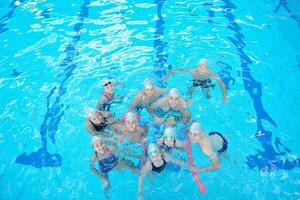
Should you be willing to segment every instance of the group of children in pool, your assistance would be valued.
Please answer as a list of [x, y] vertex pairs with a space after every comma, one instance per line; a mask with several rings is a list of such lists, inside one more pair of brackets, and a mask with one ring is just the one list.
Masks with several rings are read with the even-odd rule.
[[[139, 174], [138, 185], [138, 198], [142, 200], [142, 185], [144, 177], [150, 172], [154, 172], [159, 173], [163, 171], [168, 163], [173, 163], [183, 168], [193, 171], [204, 171], [215, 170], [220, 167], [218, 156], [227, 149], [227, 141], [220, 133], [212, 132], [207, 135], [203, 130], [201, 125], [195, 121], [191, 121], [191, 115], [188, 109], [189, 102], [184, 99], [176, 88], [165, 90], [154, 85], [150, 79], [144, 79], [144, 88], [136, 94], [123, 118], [119, 121], [116, 120], [113, 114], [109, 111], [112, 104], [118, 102], [122, 102], [122, 96], [115, 95], [114, 90], [115, 85], [110, 79], [105, 79], [100, 83], [103, 88], [103, 93], [100, 98], [97, 109], [87, 109], [87, 116], [86, 127], [88, 131], [92, 136], [92, 147], [94, 151], [90, 161], [90, 168], [100, 179], [106, 194], [109, 188], [108, 172], [114, 169], [128, 168], [134, 173]], [[222, 89], [224, 102], [227, 102], [225, 85], [208, 67], [208, 63], [207, 59], [201, 59], [197, 68], [188, 70], [182, 69], [174, 69], [162, 79], [165, 80], [171, 75], [178, 71], [182, 71], [192, 74], [193, 78], [193, 84], [188, 90], [188, 94], [192, 95], [195, 89], [200, 88], [210, 99], [210, 88], [215, 86], [211, 80], [212, 77], [218, 82]], [[211, 159], [212, 165], [208, 167], [204, 167], [192, 166], [180, 159], [173, 157], [171, 153], [178, 152], [185, 152], [187, 148], [187, 140], [198, 144], [203, 153]], [[149, 130], [152, 128], [151, 123], [164, 128], [162, 132], [157, 131], [153, 140], [149, 144]], [[139, 115], [142, 109], [146, 110], [152, 118], [151, 122], [141, 123], [144, 117]], [[179, 140], [176, 126], [183, 126], [182, 132], [187, 133], [186, 140]], [[138, 167], [132, 162], [138, 158], [140, 164]], [[95, 161], [99, 165], [98, 170], [94, 165]]]

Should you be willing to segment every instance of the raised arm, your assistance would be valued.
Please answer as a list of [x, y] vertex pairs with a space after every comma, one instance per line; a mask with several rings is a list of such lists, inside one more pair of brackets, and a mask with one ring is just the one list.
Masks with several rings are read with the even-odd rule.
[[181, 72], [192, 73], [190, 69], [187, 69], [177, 68], [170, 71], [170, 72], [163, 77], [162, 78], [163, 81], [167, 80], [168, 77], [172, 75], [176, 72]]
[[131, 103], [127, 111], [128, 112], [132, 111], [138, 104], [138, 103], [142, 101], [141, 100], [140, 94], [139, 92], [134, 98]]
[[223, 97], [224, 103], [227, 103], [226, 88], [226, 87], [223, 81], [211, 71], [210, 70], [210, 75], [217, 81], [221, 88], [223, 93]]

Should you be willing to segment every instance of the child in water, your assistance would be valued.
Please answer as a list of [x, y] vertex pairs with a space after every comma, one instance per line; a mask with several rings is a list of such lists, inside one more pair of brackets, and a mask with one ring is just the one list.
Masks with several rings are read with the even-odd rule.
[[104, 79], [101, 81], [101, 85], [103, 89], [103, 93], [100, 97], [97, 107], [98, 110], [105, 111], [110, 111], [111, 104], [116, 103], [121, 103], [124, 98], [124, 97], [120, 95], [116, 95], [114, 91], [115, 87], [116, 83], [115, 85], [110, 79]]
[[144, 165], [141, 170], [140, 175], [138, 182], [138, 199], [141, 200], [142, 198], [142, 188], [144, 177], [151, 172], [156, 173], [161, 173], [165, 168], [168, 163], [173, 163], [181, 167], [187, 169], [195, 171], [196, 167], [189, 167], [189, 165], [180, 159], [174, 158], [167, 153], [163, 151], [160, 151], [158, 146], [155, 144], [151, 143], [148, 147], [148, 155], [149, 157]]
[[226, 88], [225, 84], [223, 82], [219, 77], [215, 75], [215, 73], [208, 68], [208, 60], [204, 58], [199, 61], [199, 62], [197, 67], [190, 69], [181, 69], [183, 68], [174, 69], [161, 79], [165, 80], [170, 76], [176, 72], [183, 72], [191, 74], [194, 77], [192, 86], [188, 89], [188, 93], [192, 96], [193, 93], [196, 88], [201, 88], [204, 93], [206, 94], [207, 98], [210, 98], [211, 96], [210, 92], [210, 88], [212, 88], [216, 85], [212, 83], [211, 78], [215, 79], [216, 81], [220, 86], [222, 90], [224, 103], [227, 103]]
[[164, 130], [163, 137], [159, 139], [158, 144], [159, 147], [164, 151], [168, 153], [175, 152], [179, 152], [185, 150], [186, 146], [186, 143], [177, 139], [176, 137], [176, 133], [174, 128], [172, 127], [168, 127]]
[[198, 144], [203, 153], [209, 158], [212, 163], [212, 165], [207, 167], [203, 167], [198, 170], [203, 171], [207, 171], [216, 170], [220, 168], [220, 164], [218, 156], [219, 155], [227, 150], [228, 146], [228, 144], [226, 140], [220, 133], [216, 132], [212, 132], [208, 135], [204, 132], [201, 125], [197, 122], [193, 122], [191, 126], [190, 127], [188, 135], [190, 139], [191, 143], [195, 143]]
[[[131, 156], [114, 145], [109, 145], [105, 144], [103, 139], [101, 137], [97, 136], [93, 136], [92, 141], [92, 148], [94, 149], [95, 153], [91, 156], [90, 163], [90, 170], [97, 175], [100, 179], [102, 183], [102, 186], [106, 194], [107, 199], [108, 198], [108, 194], [109, 186], [110, 186], [108, 173], [112, 170], [115, 169], [119, 170], [125, 167], [130, 169], [133, 173], [138, 173], [138, 169], [129, 161], [119, 157], [116, 153], [122, 153], [122, 154], [127, 156]], [[99, 162], [98, 163], [99, 168], [97, 169], [94, 165], [95, 162]]]
[[[179, 92], [176, 88], [172, 88], [168, 93], [168, 96], [159, 99], [151, 105], [151, 109], [148, 111], [150, 111], [153, 118], [156, 123], [161, 124], [164, 122], [164, 118], [169, 115], [174, 115], [174, 120], [175, 118], [176, 123], [186, 123], [190, 120], [191, 116], [190, 111], [189, 113], [188, 107], [189, 103], [182, 98]], [[160, 113], [157, 112], [160, 111]]]

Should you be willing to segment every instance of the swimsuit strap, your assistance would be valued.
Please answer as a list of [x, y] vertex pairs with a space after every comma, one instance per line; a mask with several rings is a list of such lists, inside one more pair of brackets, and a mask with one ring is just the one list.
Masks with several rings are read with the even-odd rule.
[[105, 93], [104, 94], [105, 98], [106, 97], [108, 101], [112, 100], [113, 96], [114, 98], [114, 92], [111, 97], [109, 96]]
[[[174, 140], [173, 148], [176, 148], [176, 140]], [[166, 147], [168, 147], [165, 143], [163, 138], [163, 145]], [[172, 147], [171, 146], [171, 148], [172, 148]]]
[[97, 160], [99, 160], [99, 158], [96, 150], [95, 153]]

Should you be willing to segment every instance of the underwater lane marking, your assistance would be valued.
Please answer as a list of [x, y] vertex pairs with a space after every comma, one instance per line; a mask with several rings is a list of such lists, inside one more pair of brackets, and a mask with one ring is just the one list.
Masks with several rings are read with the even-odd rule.
[[283, 6], [289, 15], [293, 20], [297, 22], [298, 26], [300, 26], [300, 21], [299, 17], [294, 14], [293, 13], [289, 8], [288, 5], [288, 1], [286, 0], [279, 0], [279, 3], [273, 12], [275, 13], [279, 10], [281, 6]]
[[[251, 75], [251, 71], [248, 65], [252, 63], [251, 59], [246, 54], [243, 49], [246, 45], [243, 40], [244, 36], [241, 32], [241, 28], [235, 21], [236, 17], [231, 12], [227, 12], [223, 11], [223, 15], [227, 18], [229, 23], [227, 27], [234, 32], [234, 37], [229, 37], [230, 42], [235, 45], [239, 56], [241, 61], [241, 65], [244, 87], [249, 94], [253, 101], [254, 107], [256, 112], [257, 124], [257, 132], [255, 137], [260, 143], [263, 149], [264, 150], [257, 150], [257, 154], [247, 156], [247, 160], [246, 163], [250, 169], [258, 168], [261, 171], [265, 171], [270, 172], [279, 169], [286, 170], [290, 170], [297, 167], [300, 167], [300, 158], [295, 158], [291, 161], [287, 159], [284, 156], [292, 152], [281, 143], [279, 138], [275, 137], [275, 145], [277, 148], [277, 152], [274, 148], [272, 144], [272, 132], [265, 129], [262, 122], [264, 119], [274, 126], [277, 127], [276, 123], [265, 110], [262, 103], [262, 86], [260, 82], [255, 80]], [[236, 9], [236, 5], [228, 0], [222, 0], [225, 4], [222, 8], [225, 10], [231, 9], [232, 10]], [[283, 146], [283, 151], [279, 150], [279, 146]]]
[[[80, 40], [82, 34], [81, 30], [83, 27], [83, 21], [88, 15], [90, 0], [84, 0], [83, 4], [80, 8], [80, 12], [78, 16], [79, 22], [74, 25], [73, 30], [78, 33], [73, 36], [72, 40], [68, 45], [64, 51], [66, 53], [66, 57], [59, 66], [66, 67], [63, 72], [58, 75], [58, 78], [61, 77], [63, 78], [60, 83], [59, 87], [53, 87], [50, 92], [46, 99], [47, 101], [47, 110], [44, 116], [44, 119], [40, 128], [40, 132], [42, 145], [37, 151], [28, 154], [25, 152], [20, 155], [16, 157], [16, 163], [33, 166], [37, 168], [48, 167], [59, 167], [62, 163], [62, 159], [61, 155], [57, 154], [52, 154], [48, 152], [47, 146], [48, 142], [48, 137], [53, 144], [56, 143], [55, 139], [55, 135], [58, 129], [58, 126], [61, 120], [61, 118], [64, 114], [64, 110], [68, 109], [68, 105], [66, 108], [61, 101], [62, 96], [66, 93], [66, 81], [73, 75], [73, 71], [76, 69], [77, 65], [74, 61], [76, 57], [79, 53], [76, 49], [77, 42]], [[50, 106], [50, 99], [55, 99], [53, 104]]]
[[19, 3], [23, 3], [27, 0], [14, 0], [10, 5], [10, 11], [0, 18], [0, 34], [8, 30], [8, 27], [7, 29], [6, 25], [11, 17], [13, 16], [15, 9], [21, 4]]
[[165, 22], [163, 17], [161, 13], [162, 7], [166, 0], [155, 0], [155, 4], [157, 5], [157, 16], [155, 28], [154, 38], [153, 47], [156, 51], [155, 61], [153, 65], [154, 69], [153, 70], [154, 73], [157, 77], [159, 86], [164, 87], [165, 87], [165, 83], [161, 80], [162, 77], [168, 73], [166, 72], [172, 69], [172, 65], [167, 63], [167, 59], [168, 55], [164, 52], [164, 48], [167, 44], [165, 41], [164, 43], [162, 39], [164, 35], [164, 26]]
[[232, 77], [231, 72], [233, 68], [228, 64], [222, 61], [218, 60], [215, 64], [221, 68], [221, 70], [218, 74], [223, 82], [224, 82], [225, 85], [227, 90], [230, 90], [231, 89], [231, 85], [234, 85], [235, 84], [235, 80], [233, 76]]

